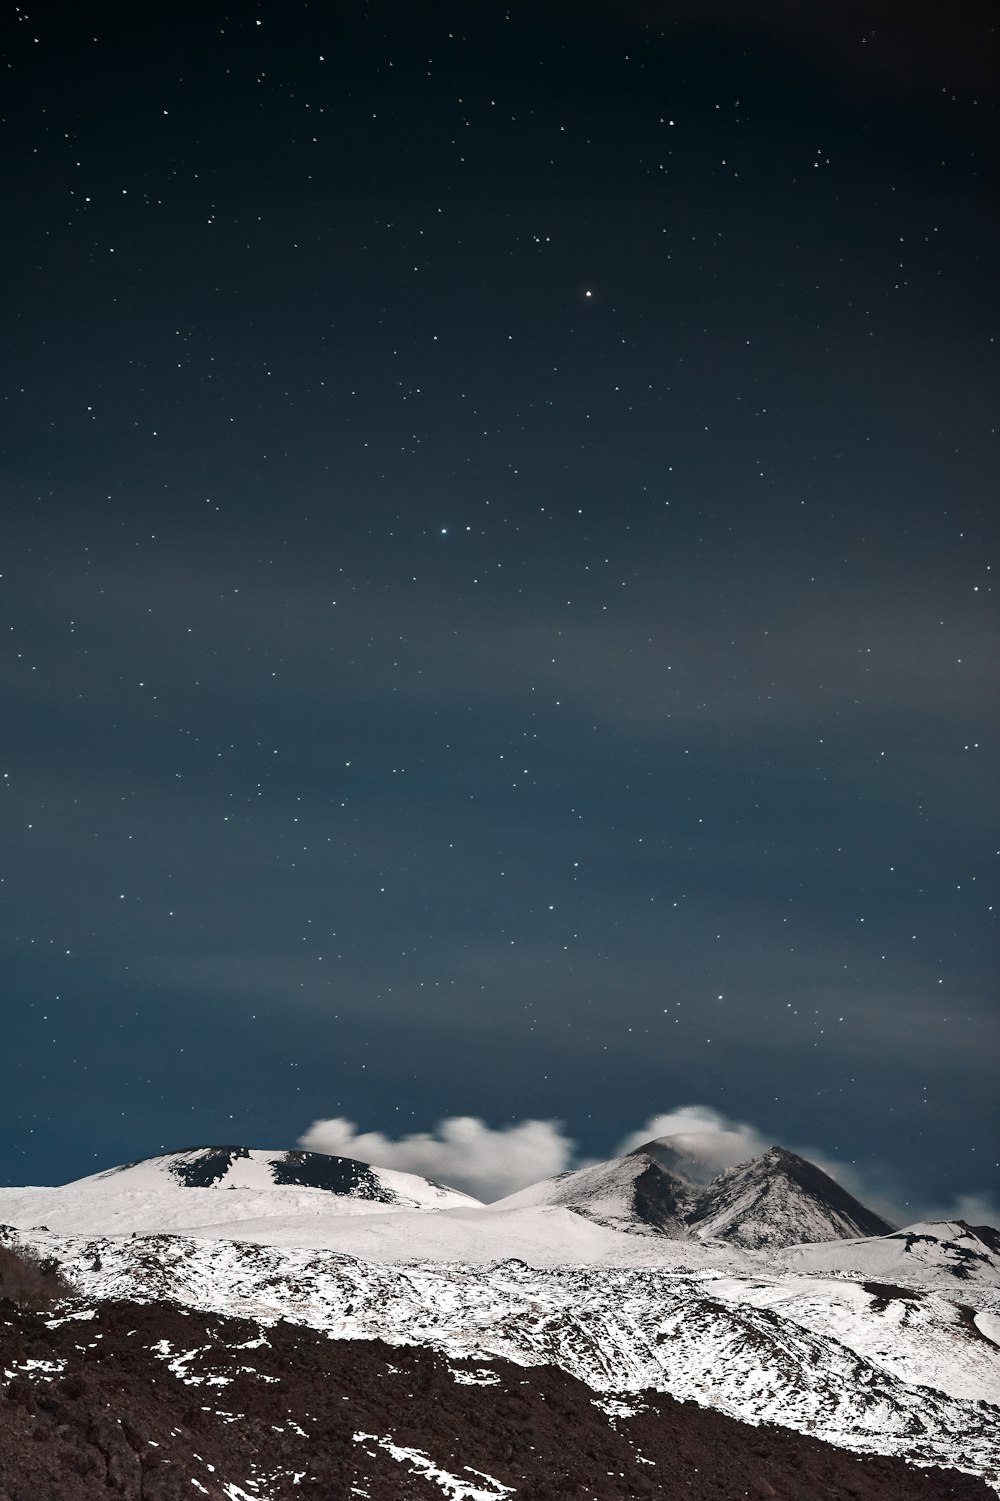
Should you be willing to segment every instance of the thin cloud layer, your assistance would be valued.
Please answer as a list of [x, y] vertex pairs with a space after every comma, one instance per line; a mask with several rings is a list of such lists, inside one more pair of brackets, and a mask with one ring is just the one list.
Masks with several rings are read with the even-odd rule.
[[651, 1140], [662, 1137], [678, 1138], [678, 1145], [714, 1174], [761, 1154], [771, 1145], [756, 1128], [746, 1123], [733, 1121], [707, 1106], [691, 1105], [680, 1107], [668, 1113], [651, 1117], [643, 1127], [625, 1137], [616, 1150], [616, 1155], [627, 1153]]
[[934, 1214], [933, 1219], [943, 1218], [954, 1220], [961, 1220], [970, 1225], [980, 1225], [985, 1224], [1000, 1228], [1000, 1207], [991, 1194], [977, 1193], [964, 1193], [958, 1195], [949, 1207]]
[[396, 1141], [377, 1131], [359, 1132], [355, 1123], [341, 1117], [315, 1121], [298, 1143], [306, 1149], [359, 1159], [374, 1165], [416, 1173], [447, 1184], [488, 1202], [564, 1170], [575, 1154], [575, 1144], [564, 1135], [560, 1122], [531, 1119], [495, 1130], [476, 1117], [452, 1117], [441, 1120], [432, 1133], [414, 1133]]
[[[363, 1160], [376, 1166], [416, 1173], [459, 1189], [487, 1203], [564, 1171], [587, 1165], [575, 1141], [566, 1134], [560, 1121], [531, 1119], [496, 1129], [475, 1117], [443, 1118], [431, 1132], [417, 1132], [395, 1140], [380, 1131], [362, 1132], [347, 1118], [317, 1119], [298, 1140], [302, 1148]], [[702, 1163], [707, 1178], [764, 1152], [775, 1143], [751, 1123], [731, 1119], [711, 1107], [691, 1103], [649, 1118], [643, 1126], [625, 1136], [609, 1155], [622, 1155], [654, 1139], [667, 1136], [679, 1138], [678, 1146]], [[1000, 1225], [1000, 1211], [990, 1196], [977, 1193], [959, 1194], [949, 1206], [917, 1206], [898, 1188], [887, 1188], [885, 1165], [873, 1164], [868, 1171], [831, 1159], [824, 1151], [800, 1144], [790, 1148], [820, 1167], [862, 1202], [897, 1224], [946, 1219]]]
[[[443, 1118], [431, 1132], [414, 1133], [395, 1140], [379, 1131], [361, 1132], [348, 1118], [317, 1119], [299, 1140], [300, 1147], [363, 1160], [377, 1166], [417, 1173], [460, 1189], [488, 1203], [560, 1172], [585, 1165], [577, 1143], [565, 1133], [560, 1121], [530, 1119], [496, 1130], [474, 1116]], [[760, 1154], [772, 1144], [751, 1124], [731, 1120], [712, 1108], [692, 1103], [649, 1118], [644, 1126], [628, 1134], [609, 1155], [622, 1155], [658, 1136], [680, 1137], [679, 1146], [703, 1164], [708, 1177]]]

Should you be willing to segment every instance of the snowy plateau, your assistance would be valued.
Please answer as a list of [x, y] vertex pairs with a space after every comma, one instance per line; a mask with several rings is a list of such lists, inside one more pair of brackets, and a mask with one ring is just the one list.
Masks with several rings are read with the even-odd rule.
[[[21, 1402], [16, 1418], [39, 1437], [54, 1402], [53, 1433], [72, 1429], [85, 1402], [92, 1448], [98, 1354], [102, 1382], [140, 1358], [166, 1414], [171, 1382], [186, 1399], [172, 1431], [132, 1440], [119, 1463], [117, 1429], [94, 1461], [77, 1458], [74, 1482], [53, 1480], [53, 1498], [104, 1494], [124, 1464], [119, 1494], [148, 1501], [203, 1494], [270, 1501], [289, 1495], [454, 1498], [688, 1496], [985, 1496], [1000, 1484], [1000, 1232], [959, 1222], [890, 1227], [805, 1159], [779, 1148], [717, 1172], [709, 1142], [686, 1137], [654, 1141], [623, 1157], [536, 1185], [490, 1206], [416, 1176], [322, 1154], [211, 1146], [149, 1159], [55, 1188], [0, 1189], [0, 1245], [57, 1265], [74, 1294], [47, 1314], [17, 1315], [0, 1334], [0, 1390]], [[262, 1439], [237, 1476], [223, 1444], [214, 1462], [203, 1459], [226, 1424], [250, 1423], [236, 1397], [252, 1379], [255, 1404], [290, 1400], [256, 1425], [301, 1446], [302, 1459], [273, 1455]], [[314, 1364], [313, 1392], [345, 1389], [340, 1451], [352, 1457], [324, 1482], [315, 1464], [319, 1403], [290, 1388]], [[556, 1456], [539, 1411], [576, 1435], [564, 1459]], [[685, 1480], [667, 1481], [666, 1433], [678, 1454], [690, 1451]], [[0, 1457], [0, 1497], [21, 1497]], [[393, 1381], [403, 1381], [405, 1401], [375, 1402]], [[696, 1424], [729, 1424], [696, 1439]], [[848, 1479], [821, 1466], [853, 1464]], [[89, 1491], [83, 1465], [97, 1464]], [[723, 1452], [731, 1470], [711, 1469]]]

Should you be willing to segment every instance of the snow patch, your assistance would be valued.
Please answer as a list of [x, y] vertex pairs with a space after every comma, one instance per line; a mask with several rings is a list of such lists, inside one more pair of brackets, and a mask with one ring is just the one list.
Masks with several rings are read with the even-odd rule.
[[456, 1384], [468, 1385], [495, 1386], [500, 1384], [500, 1377], [495, 1371], [489, 1368], [466, 1369], [450, 1368], [451, 1374]]
[[399, 1462], [406, 1463], [412, 1473], [419, 1474], [437, 1484], [452, 1501], [502, 1501], [503, 1497], [514, 1494], [513, 1488], [505, 1486], [493, 1478], [468, 1466], [463, 1467], [467, 1473], [487, 1482], [489, 1490], [453, 1475], [434, 1464], [430, 1457], [418, 1450], [397, 1445], [391, 1439], [357, 1431], [353, 1436], [354, 1443], [372, 1442]]
[[986, 1310], [981, 1310], [974, 1315], [974, 1321], [981, 1334], [1000, 1349], [1000, 1315]]
[[23, 1374], [35, 1380], [51, 1381], [65, 1370], [67, 1362], [63, 1359], [52, 1360], [36, 1359], [25, 1359], [4, 1370], [4, 1378], [11, 1381], [15, 1376]]

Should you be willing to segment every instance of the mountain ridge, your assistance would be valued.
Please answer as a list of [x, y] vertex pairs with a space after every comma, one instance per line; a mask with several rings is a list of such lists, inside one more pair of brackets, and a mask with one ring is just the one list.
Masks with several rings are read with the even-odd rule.
[[690, 1150], [691, 1136], [655, 1138], [621, 1156], [552, 1178], [495, 1202], [489, 1209], [557, 1205], [628, 1234], [658, 1233], [676, 1239], [721, 1240], [747, 1250], [891, 1233], [896, 1227], [859, 1202], [819, 1167], [785, 1148], [775, 1145], [759, 1156], [726, 1169], [706, 1181], [704, 1155]]
[[[406, 1199], [400, 1187], [405, 1185], [421, 1195], [428, 1188], [443, 1202], [480, 1203], [470, 1195], [419, 1175], [377, 1166], [358, 1159], [297, 1148], [273, 1151], [237, 1145], [212, 1145], [183, 1148], [127, 1162], [74, 1182], [79, 1183], [104, 1181], [161, 1163], [172, 1177], [184, 1188], [239, 1187], [267, 1187], [267, 1175], [276, 1187], [316, 1188], [335, 1194], [399, 1205]], [[262, 1165], [267, 1171], [247, 1176], [236, 1171], [237, 1165]], [[233, 1176], [232, 1184], [224, 1181]]]
[[220, 1232], [246, 1221], [292, 1219], [311, 1226], [353, 1215], [482, 1207], [477, 1199], [414, 1174], [372, 1166], [359, 1160], [300, 1150], [275, 1150], [230, 1145], [197, 1147], [133, 1160], [55, 1187], [0, 1188], [0, 1219], [28, 1225], [41, 1223], [68, 1233], [121, 1234], [182, 1231], [212, 1225]]
[[[455, 1216], [487, 1247], [493, 1223], [506, 1247], [516, 1246], [516, 1219], [530, 1232], [527, 1244], [552, 1245], [560, 1213], [612, 1233], [605, 1251], [625, 1237], [751, 1252], [888, 1234], [895, 1227], [855, 1199], [816, 1165], [779, 1145], [713, 1175], [712, 1139], [687, 1136], [656, 1138], [616, 1158], [557, 1175], [486, 1205], [466, 1194], [418, 1175], [321, 1152], [253, 1148], [235, 1144], [198, 1146], [130, 1161], [53, 1188], [0, 1189], [0, 1218], [27, 1227], [44, 1224], [63, 1232], [104, 1234], [174, 1232], [270, 1239], [273, 1231], [286, 1243], [322, 1243], [323, 1226], [345, 1226], [345, 1217], [445, 1213], [463, 1244], [469, 1240]], [[570, 1233], [565, 1237], [568, 1260], [597, 1254], [599, 1242]], [[419, 1233], [415, 1238], [429, 1256], [435, 1237]]]

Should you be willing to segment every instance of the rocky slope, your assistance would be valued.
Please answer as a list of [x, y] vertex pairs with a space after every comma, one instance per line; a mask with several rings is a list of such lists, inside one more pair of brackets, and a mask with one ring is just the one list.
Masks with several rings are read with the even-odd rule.
[[459, 1360], [427, 1349], [390, 1346], [382, 1341], [333, 1341], [307, 1327], [215, 1315], [155, 1303], [103, 1302], [53, 1316], [0, 1305], [0, 1494], [8, 1501], [87, 1501], [108, 1493], [127, 1501], [178, 1501], [195, 1496], [220, 1501], [284, 1501], [356, 1497], [373, 1501], [567, 1501], [598, 1496], [604, 1501], [650, 1501], [682, 1495], [692, 1501], [817, 1501], [821, 1498], [881, 1501], [989, 1501], [984, 1482], [955, 1472], [913, 1468], [891, 1458], [854, 1456], [809, 1437], [765, 1426], [753, 1427], [654, 1391], [629, 1400], [598, 1399], [582, 1381], [548, 1364], [529, 1369], [500, 1359]]
[[[418, 1496], [435, 1493], [481, 1501], [509, 1494], [559, 1496], [540, 1478], [551, 1471], [585, 1496], [655, 1495], [672, 1460], [652, 1448], [627, 1458], [647, 1413], [654, 1428], [681, 1403], [691, 1422], [781, 1425], [791, 1449], [807, 1435], [857, 1455], [890, 1457], [1000, 1481], [1000, 1236], [959, 1223], [892, 1230], [812, 1164], [779, 1148], [740, 1164], [689, 1138], [666, 1138], [486, 1207], [424, 1179], [322, 1154], [214, 1146], [149, 1159], [53, 1189], [0, 1190], [0, 1296], [4, 1259], [24, 1248], [64, 1279], [79, 1300], [66, 1322], [11, 1318], [7, 1380], [17, 1402], [0, 1408], [12, 1459], [0, 1501], [18, 1501], [30, 1452], [40, 1476], [58, 1448], [23, 1446], [62, 1436], [72, 1452], [49, 1495], [73, 1501], [66, 1474], [149, 1501], [170, 1501], [194, 1491], [264, 1501], [314, 1481], [320, 1495]], [[234, 1318], [251, 1321], [250, 1350], [281, 1348], [287, 1365], [321, 1341], [358, 1383], [385, 1379], [368, 1359], [380, 1339], [383, 1363], [417, 1371], [405, 1402], [432, 1391], [445, 1427], [435, 1427], [433, 1403], [413, 1430], [393, 1426], [375, 1391], [356, 1390], [357, 1420], [348, 1448], [311, 1443], [305, 1468], [298, 1449], [312, 1431], [301, 1416], [268, 1423], [254, 1440], [254, 1469], [238, 1468], [231, 1437], [254, 1411], [246, 1383], [270, 1390], [281, 1374], [199, 1367], [202, 1356], [219, 1361]], [[429, 1435], [465, 1434], [465, 1408], [442, 1394], [469, 1385], [460, 1362], [482, 1367], [491, 1390], [503, 1384], [502, 1361], [521, 1371], [507, 1385], [533, 1411], [527, 1444], [496, 1451], [485, 1433], [471, 1449], [434, 1447]], [[712, 1475], [735, 1496], [865, 1495], [838, 1469], [829, 1486], [806, 1460], [801, 1489], [781, 1466], [758, 1484], [747, 1468], [723, 1472], [705, 1456], [684, 1479], [681, 1494], [697, 1494], [696, 1474]], [[150, 1427], [164, 1378], [150, 1359], [198, 1393], [167, 1431]], [[556, 1381], [596, 1470], [581, 1461], [563, 1430], [536, 1439]], [[127, 1309], [136, 1331], [187, 1318], [188, 1344], [168, 1332], [127, 1347], [105, 1342], [105, 1324], [124, 1340], [114, 1309]], [[116, 1398], [90, 1383], [94, 1361], [134, 1373]], [[69, 1348], [61, 1331], [96, 1319], [99, 1335]], [[238, 1405], [218, 1409], [204, 1400], [214, 1387], [241, 1393]], [[136, 1431], [106, 1427], [117, 1401]], [[653, 1490], [634, 1489], [647, 1459]], [[579, 1382], [586, 1388], [587, 1420], [578, 1414]], [[48, 1386], [60, 1396], [50, 1414]]]
[[598, 1393], [614, 1397], [653, 1389], [751, 1423], [775, 1423], [861, 1453], [884, 1454], [971, 1471], [1000, 1482], [1000, 1412], [994, 1404], [1000, 1387], [1000, 1349], [990, 1333], [1000, 1302], [996, 1292], [963, 1288], [961, 1304], [932, 1290], [784, 1275], [736, 1276], [697, 1264], [688, 1269], [584, 1267], [532, 1268], [516, 1260], [481, 1266], [371, 1263], [327, 1252], [168, 1236], [119, 1239], [25, 1236], [41, 1255], [56, 1261], [86, 1299], [170, 1300], [191, 1311], [248, 1317], [270, 1324], [284, 1320], [342, 1339], [382, 1338], [395, 1346], [420, 1345], [461, 1360], [505, 1359], [527, 1367], [554, 1364]]

